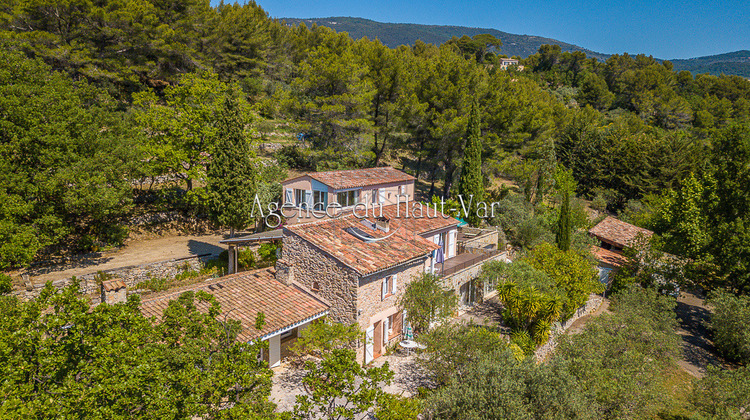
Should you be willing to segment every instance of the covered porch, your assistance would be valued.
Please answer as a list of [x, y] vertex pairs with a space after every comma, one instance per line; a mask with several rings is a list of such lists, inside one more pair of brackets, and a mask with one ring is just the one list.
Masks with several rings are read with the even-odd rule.
[[228, 245], [228, 274], [234, 274], [239, 271], [238, 258], [238, 248], [251, 245], [278, 241], [283, 239], [283, 229], [276, 229], [274, 230], [268, 231], [227, 239], [218, 242], [220, 243]]

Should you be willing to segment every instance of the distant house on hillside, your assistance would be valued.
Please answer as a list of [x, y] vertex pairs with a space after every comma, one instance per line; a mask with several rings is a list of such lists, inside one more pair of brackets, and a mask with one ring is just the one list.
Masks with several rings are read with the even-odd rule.
[[501, 58], [500, 60], [499, 58], [499, 63], [501, 70], [506, 70], [510, 66], [518, 66], [519, 70], [523, 70], [523, 66], [519, 66], [519, 60], [510, 58]]

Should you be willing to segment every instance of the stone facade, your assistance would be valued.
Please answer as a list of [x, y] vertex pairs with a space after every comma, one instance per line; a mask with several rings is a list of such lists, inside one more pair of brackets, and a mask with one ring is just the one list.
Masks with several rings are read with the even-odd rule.
[[[398, 303], [405, 290], [407, 285], [413, 280], [421, 276], [424, 272], [424, 263], [421, 259], [413, 262], [406, 265], [402, 265], [385, 271], [361, 278], [359, 281], [359, 291], [357, 304], [360, 311], [359, 320], [360, 327], [364, 330], [378, 321], [399, 311]], [[381, 299], [382, 282], [385, 278], [397, 274], [397, 284], [396, 293]]]
[[357, 321], [357, 291], [358, 277], [356, 272], [290, 231], [283, 239], [282, 259], [294, 267], [294, 280], [329, 302], [331, 306], [329, 316], [332, 321], [344, 323], [353, 323]]
[[[210, 254], [184, 259], [176, 259], [135, 266], [122, 267], [101, 272], [108, 278], [119, 279], [123, 281], [129, 290], [134, 288], [139, 283], [154, 278], [166, 278], [171, 279], [188, 269], [198, 271], [203, 268], [207, 261], [217, 256]], [[100, 284], [104, 277], [98, 273], [92, 273], [76, 277], [79, 282], [80, 292], [85, 295], [91, 295], [92, 303], [100, 303], [101, 299]], [[27, 284], [25, 289], [12, 292], [22, 300], [28, 300], [37, 298], [46, 285], [39, 282], [39, 284]], [[62, 289], [72, 284], [72, 278], [66, 278], [51, 282], [54, 287]]]

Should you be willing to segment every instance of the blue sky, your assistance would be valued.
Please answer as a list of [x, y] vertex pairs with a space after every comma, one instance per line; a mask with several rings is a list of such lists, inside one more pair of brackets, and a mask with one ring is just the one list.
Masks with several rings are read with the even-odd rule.
[[643, 1], [635, 0], [627, 1], [619, 0], [588, 2], [574, 0], [506, 1], [476, 0], [472, 1], [434, 0], [391, 1], [387, 0], [361, 2], [340, 0], [256, 0], [273, 17], [295, 17], [299, 18], [341, 16], [361, 17], [383, 22], [413, 23], [494, 28], [506, 32], [550, 37], [604, 53], [643, 53], [660, 58], [685, 58], [722, 53], [750, 48], [750, 0], [701, 1], [695, 0]]

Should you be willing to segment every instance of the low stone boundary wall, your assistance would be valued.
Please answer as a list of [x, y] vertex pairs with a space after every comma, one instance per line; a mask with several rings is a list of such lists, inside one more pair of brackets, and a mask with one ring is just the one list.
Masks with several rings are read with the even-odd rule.
[[[100, 299], [100, 284], [103, 276], [123, 280], [130, 291], [139, 283], [154, 278], [163, 278], [172, 279], [178, 274], [188, 270], [200, 271], [208, 260], [215, 258], [219, 254], [203, 254], [196, 256], [169, 260], [133, 266], [129, 266], [92, 273], [76, 277], [79, 282], [80, 292], [85, 295], [91, 295], [93, 303], [98, 303]], [[27, 283], [24, 289], [10, 293], [24, 300], [36, 299], [44, 288], [46, 284], [36, 284], [32, 285]], [[72, 284], [72, 277], [53, 281], [52, 285], [58, 289], [62, 289]]]
[[595, 294], [591, 294], [589, 298], [585, 304], [577, 309], [573, 316], [564, 322], [553, 325], [548, 341], [536, 350], [534, 356], [536, 361], [539, 362], [546, 360], [552, 353], [556, 347], [558, 342], [557, 339], [577, 320], [582, 317], [590, 314], [594, 312], [600, 307], [604, 300], [602, 296]]

